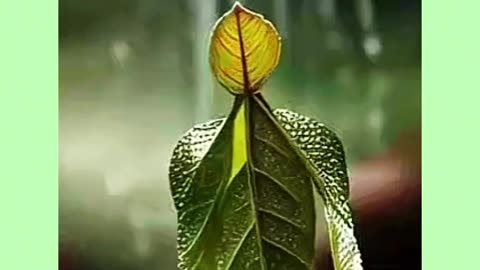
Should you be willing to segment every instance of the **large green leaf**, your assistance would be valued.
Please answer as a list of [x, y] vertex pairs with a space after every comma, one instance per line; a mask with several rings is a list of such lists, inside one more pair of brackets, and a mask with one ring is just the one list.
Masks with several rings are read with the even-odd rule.
[[171, 189], [178, 216], [178, 238], [179, 268], [187, 270], [250, 270], [309, 270], [313, 268], [315, 229], [314, 186], [323, 199], [335, 268], [339, 270], [361, 269], [361, 261], [354, 235], [350, 208], [348, 204], [348, 180], [342, 147], [337, 137], [322, 125], [310, 119], [285, 110], [272, 111], [260, 94], [260, 88], [279, 63], [281, 43], [276, 29], [260, 15], [246, 9], [237, 3], [219, 21], [212, 32], [210, 61], [212, 70], [218, 82], [235, 95], [235, 102], [228, 117], [196, 126], [184, 135], [174, 150], [170, 170]]
[[307, 165], [312, 173], [315, 186], [324, 201], [326, 219], [328, 227], [331, 249], [335, 269], [362, 269], [360, 253], [358, 247], [354, 234], [351, 208], [349, 204], [349, 183], [343, 147], [338, 137], [330, 130], [323, 125], [312, 119], [287, 110], [275, 110], [275, 116], [289, 135], [291, 139], [300, 150], [301, 154], [307, 161]]
[[196, 126], [186, 133], [175, 148], [171, 163], [170, 174], [172, 192], [178, 213], [178, 248], [180, 269], [312, 269], [314, 253], [315, 219], [313, 196], [313, 182], [325, 201], [327, 217], [336, 269], [361, 269], [358, 251], [353, 233], [350, 211], [347, 201], [348, 195], [348, 184], [341, 144], [333, 133], [317, 122], [285, 110], [277, 110], [273, 113], [259, 94], [254, 96], [237, 97], [231, 113], [227, 118]]
[[172, 191], [178, 211], [180, 269], [312, 269], [315, 223], [312, 185], [307, 171], [300, 158], [291, 147], [263, 107], [253, 97], [238, 97], [231, 114], [226, 120], [220, 120], [196, 127], [187, 133], [176, 148], [172, 159], [171, 176]]

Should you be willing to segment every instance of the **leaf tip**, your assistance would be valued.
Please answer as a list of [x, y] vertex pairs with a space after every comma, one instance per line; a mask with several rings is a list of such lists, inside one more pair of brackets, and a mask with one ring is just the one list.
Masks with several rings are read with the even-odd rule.
[[235, 1], [232, 7], [233, 11], [238, 12], [242, 11], [244, 8], [242, 4], [238, 1]]
[[235, 14], [235, 16], [239, 16], [241, 13], [245, 13], [250, 15], [251, 16], [260, 17], [258, 18], [264, 19], [264, 16], [258, 13], [251, 10], [240, 3], [240, 1], [235, 1], [230, 11], [231, 12], [227, 12], [227, 14], [230, 13], [231, 14]]

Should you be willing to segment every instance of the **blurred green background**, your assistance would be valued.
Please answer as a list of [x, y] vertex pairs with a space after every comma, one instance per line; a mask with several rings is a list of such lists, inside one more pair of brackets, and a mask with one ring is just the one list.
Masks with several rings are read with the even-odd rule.
[[[62, 269], [176, 269], [176, 218], [168, 187], [168, 162], [173, 147], [182, 134], [196, 123], [226, 115], [233, 98], [212, 80], [207, 60], [209, 31], [219, 16], [229, 9], [233, 1], [221, 0], [102, 0], [59, 0], [60, 118], [60, 246]], [[283, 53], [279, 69], [272, 76], [263, 90], [272, 107], [284, 107], [315, 118], [337, 131], [344, 143], [350, 166], [383, 152], [404, 132], [420, 127], [421, 111], [421, 36], [420, 1], [326, 0], [251, 0], [241, 2], [248, 7], [263, 14], [277, 26], [283, 38]]]

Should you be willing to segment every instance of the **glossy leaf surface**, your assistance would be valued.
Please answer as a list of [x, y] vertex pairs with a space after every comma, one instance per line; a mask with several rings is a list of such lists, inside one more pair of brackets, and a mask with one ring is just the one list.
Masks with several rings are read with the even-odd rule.
[[326, 218], [330, 240], [332, 254], [334, 265], [336, 270], [345, 269], [362, 269], [360, 253], [354, 234], [352, 215], [351, 208], [349, 204], [349, 183], [343, 147], [338, 137], [330, 130], [320, 123], [312, 119], [287, 110], [276, 110], [275, 113], [277, 119], [288, 134], [293, 142], [298, 147], [310, 166], [315, 186], [324, 201]]
[[284, 136], [279, 130], [270, 113], [257, 99], [250, 97], [239, 97], [230, 116], [224, 120], [219, 120], [195, 127], [185, 135], [175, 150], [170, 175], [173, 195], [178, 212], [180, 269], [312, 269], [314, 251], [315, 221], [313, 195], [313, 187], [309, 174], [300, 158]]

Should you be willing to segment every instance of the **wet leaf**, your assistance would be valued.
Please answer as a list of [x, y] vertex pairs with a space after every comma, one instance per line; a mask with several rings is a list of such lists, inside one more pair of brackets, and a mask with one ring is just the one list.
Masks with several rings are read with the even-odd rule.
[[[353, 226], [348, 199], [348, 180], [342, 146], [335, 134], [316, 121], [286, 110], [271, 110], [266, 102], [259, 93], [255, 93], [277, 65], [278, 59], [267, 57], [270, 62], [258, 62], [251, 70], [247, 64], [256, 62], [248, 53], [235, 54], [233, 43], [255, 44], [251, 39], [267, 43], [261, 55], [279, 55], [279, 38], [271, 38], [269, 32], [277, 34], [272, 25], [259, 16], [236, 4], [217, 24], [211, 41], [212, 59], [212, 68], [220, 83], [236, 95], [232, 109], [228, 117], [197, 125], [187, 132], [175, 147], [170, 166], [170, 184], [178, 219], [178, 243], [179, 269], [192, 270], [230, 269], [247, 270], [308, 270], [313, 269], [315, 228], [314, 188], [324, 200], [333, 258], [337, 270], [362, 269], [360, 256], [353, 232]], [[237, 29], [238, 37], [230, 40], [230, 48], [216, 43], [218, 38], [234, 36], [230, 29]], [[247, 28], [256, 25], [260, 35], [242, 35], [243, 26]], [[236, 50], [243, 51], [243, 45], [239, 45]], [[252, 49], [254, 55], [257, 49]]]
[[289, 136], [290, 140], [300, 149], [301, 154], [305, 159], [313, 177], [315, 187], [322, 198], [325, 206], [325, 212], [334, 264], [336, 270], [351, 269], [362, 269], [360, 253], [354, 234], [351, 208], [349, 204], [349, 182], [346, 165], [345, 156], [341, 142], [336, 135], [322, 124], [312, 119], [287, 110], [275, 110], [275, 116]]
[[231, 114], [228, 118], [197, 126], [187, 133], [176, 147], [172, 160], [171, 175], [172, 192], [178, 212], [180, 269], [186, 269], [311, 269], [314, 255], [315, 222], [313, 194], [313, 186], [303, 163], [279, 128], [268, 109], [253, 97], [238, 97]]

